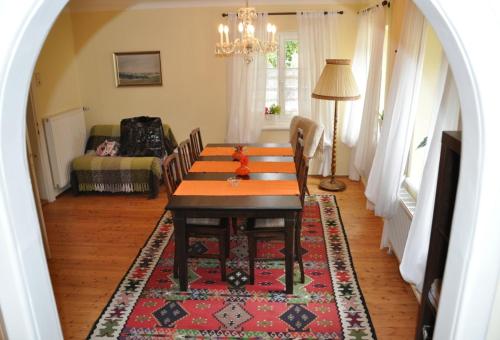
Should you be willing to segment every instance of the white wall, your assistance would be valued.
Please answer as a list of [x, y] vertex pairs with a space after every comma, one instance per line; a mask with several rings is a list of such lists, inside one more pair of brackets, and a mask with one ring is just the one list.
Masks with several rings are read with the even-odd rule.
[[2, 315], [0, 309], [0, 340], [5, 340], [7, 339], [6, 336], [5, 328]]
[[497, 284], [497, 288], [494, 302], [492, 314], [491, 313], [490, 325], [488, 333], [488, 340], [496, 340], [500, 339], [500, 279]]

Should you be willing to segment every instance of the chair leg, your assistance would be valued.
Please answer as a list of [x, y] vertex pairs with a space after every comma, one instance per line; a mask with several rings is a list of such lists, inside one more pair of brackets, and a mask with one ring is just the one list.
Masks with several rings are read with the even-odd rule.
[[230, 256], [230, 246], [231, 234], [231, 230], [229, 226], [226, 227], [225, 242], [225, 249], [224, 254], [226, 258], [229, 258]]
[[306, 184], [306, 194], [309, 195], [310, 195], [309, 189], [308, 188]]
[[178, 261], [177, 254], [174, 254], [174, 258], [173, 271], [173, 277], [177, 279], [178, 277]]
[[299, 264], [300, 274], [300, 279], [302, 284], [306, 283], [305, 282], [305, 280], [304, 267], [302, 258], [301, 237], [301, 217], [297, 222], [296, 226], [295, 241], [295, 247], [297, 259]]
[[219, 258], [221, 265], [221, 279], [222, 281], [226, 281], [226, 255], [227, 251], [226, 244], [227, 233], [223, 234], [221, 234], [218, 239], [219, 245]]
[[248, 241], [249, 261], [249, 278], [250, 284], [254, 284], [255, 278], [254, 271], [255, 267], [256, 247], [256, 240], [253, 234], [248, 234]]
[[237, 222], [237, 218], [234, 217], [230, 219], [232, 231], [233, 231], [233, 234], [237, 234], [238, 228]]

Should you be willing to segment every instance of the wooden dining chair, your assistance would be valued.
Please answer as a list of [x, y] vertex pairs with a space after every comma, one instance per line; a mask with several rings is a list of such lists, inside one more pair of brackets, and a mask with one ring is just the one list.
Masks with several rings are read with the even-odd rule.
[[167, 192], [167, 197], [169, 200], [181, 182], [182, 180], [182, 174], [180, 166], [179, 155], [174, 152], [165, 158], [162, 164], [163, 176], [164, 182], [166, 186]]
[[[255, 262], [257, 254], [257, 241], [280, 240], [284, 241], [286, 231], [284, 218], [273, 218], [271, 219], [249, 219], [246, 231], [245, 232], [248, 238], [249, 260], [249, 278], [250, 284], [254, 284], [254, 276]], [[300, 276], [301, 284], [305, 282], [304, 268], [302, 259], [301, 236], [301, 228], [303, 212], [301, 211], [298, 215], [296, 220], [294, 237], [295, 241], [294, 247], [295, 251], [295, 258], [298, 262], [300, 271]], [[307, 158], [303, 155], [299, 164], [298, 182], [301, 204], [304, 209], [305, 194], [307, 178], [309, 167]], [[259, 259], [262, 260], [277, 260], [275, 259]]]
[[190, 138], [192, 154], [194, 156], [194, 160], [197, 160], [200, 156], [200, 155], [203, 150], [203, 145], [202, 141], [200, 128], [197, 128], [192, 130], [190, 134]]
[[[226, 281], [226, 260], [229, 256], [229, 245], [230, 239], [229, 227], [227, 219], [211, 218], [191, 218], [187, 217], [185, 226], [186, 230], [186, 243], [188, 252], [190, 248], [189, 243], [190, 238], [214, 238], [218, 240], [219, 249], [218, 254], [213, 254], [197, 253], [194, 249], [186, 255], [189, 258], [205, 258], [218, 259], [220, 263], [222, 281]], [[170, 200], [183, 178], [179, 155], [175, 153], [171, 153], [164, 161], [162, 165], [165, 178], [165, 182], [167, 187], [167, 199]], [[178, 259], [175, 252], [174, 259], [173, 272], [174, 278], [178, 278], [178, 265], [179, 261], [185, 261], [188, 259]]]
[[294, 157], [294, 162], [296, 167], [297, 175], [299, 170], [299, 166], [303, 156], [304, 146], [304, 142], [302, 129], [298, 128], [300, 129], [297, 129], [297, 139], [295, 144]]
[[[297, 137], [294, 150], [294, 160], [297, 171], [297, 176], [299, 172], [299, 166], [301, 159], [304, 154], [304, 150], [305, 146], [303, 129], [301, 128], [297, 128]], [[306, 182], [306, 194], [310, 196], [310, 193]]]
[[182, 172], [182, 175], [185, 176], [189, 171], [189, 170], [194, 162], [194, 159], [192, 153], [191, 147], [191, 143], [189, 139], [186, 140], [181, 142], [178, 146], [178, 151], [180, 164], [180, 168]]

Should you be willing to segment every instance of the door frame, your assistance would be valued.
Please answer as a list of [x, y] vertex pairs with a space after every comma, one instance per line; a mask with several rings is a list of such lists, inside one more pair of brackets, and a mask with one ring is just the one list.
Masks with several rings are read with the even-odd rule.
[[[49, 160], [43, 125], [41, 121], [38, 119], [37, 108], [34, 93], [33, 82], [31, 82], [28, 98], [29, 98], [28, 105], [31, 105], [31, 113], [29, 107], [27, 107], [27, 115], [32, 114], [32, 122], [36, 125], [31, 128], [37, 129], [35, 141], [30, 138], [29, 137], [30, 143], [36, 143], [39, 152], [38, 159], [35, 164], [35, 173], [38, 186], [40, 190], [41, 197], [49, 202], [55, 201], [56, 197], [56, 193], [54, 189]], [[29, 126], [29, 121], [27, 118], [27, 123]]]

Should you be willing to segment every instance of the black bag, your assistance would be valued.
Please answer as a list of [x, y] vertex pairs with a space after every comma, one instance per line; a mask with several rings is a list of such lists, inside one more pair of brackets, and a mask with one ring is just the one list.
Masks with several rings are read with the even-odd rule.
[[122, 120], [120, 128], [120, 143], [121, 145], [120, 156], [136, 157], [145, 157], [152, 156], [162, 158], [165, 156], [166, 152], [164, 140], [164, 134], [161, 119], [157, 117], [152, 117], [142, 116]]

